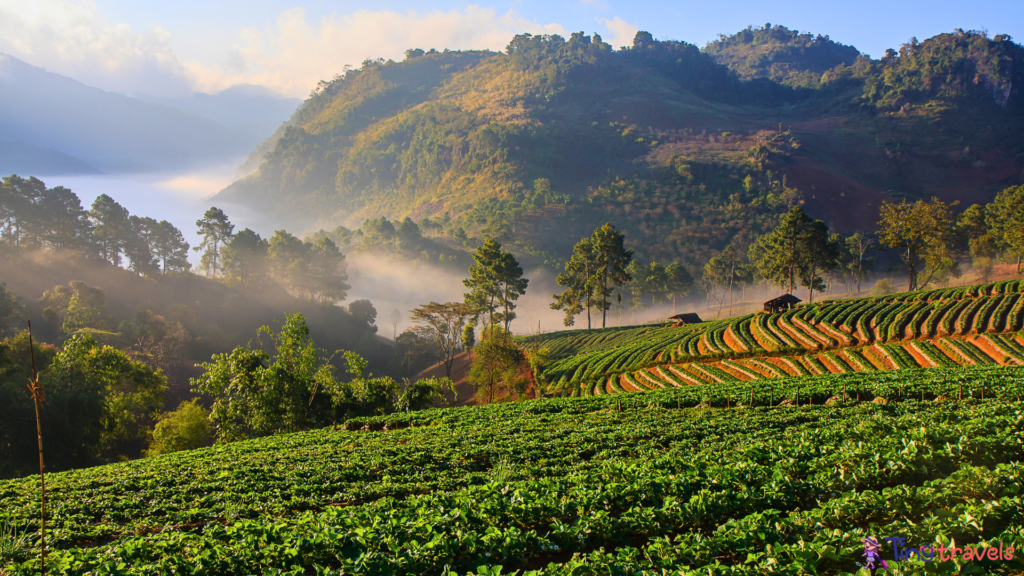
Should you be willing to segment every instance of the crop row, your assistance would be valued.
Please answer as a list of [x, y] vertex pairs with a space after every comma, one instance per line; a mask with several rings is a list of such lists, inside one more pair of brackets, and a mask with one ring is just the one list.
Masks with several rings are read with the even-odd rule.
[[[1006, 281], [981, 286], [923, 291], [882, 297], [820, 302], [811, 306], [802, 306], [780, 314], [757, 314], [678, 328], [663, 325], [590, 331], [576, 331], [543, 335], [531, 343], [549, 348], [550, 364], [541, 371], [541, 378], [550, 390], [591, 389], [612, 376], [665, 364], [707, 363], [732, 357], [790, 353], [796, 350], [814, 351], [819, 354], [838, 349], [876, 344], [887, 345], [928, 338], [1014, 332], [1024, 329], [1024, 299], [1020, 281]], [[896, 349], [890, 363], [917, 366]], [[957, 363], [978, 362], [974, 356], [955, 354]], [[884, 346], [877, 353], [887, 357]]]
[[[554, 399], [363, 418], [348, 423], [371, 431], [325, 429], [231, 444], [131, 462], [51, 475], [51, 524], [58, 547], [49, 555], [51, 573], [73, 574], [497, 574], [520, 570], [540, 576], [592, 573], [809, 574], [855, 573], [862, 553], [861, 537], [900, 535], [922, 542], [953, 538], [958, 542], [1024, 546], [1017, 522], [1024, 512], [1019, 486], [1024, 479], [1021, 405], [1004, 401], [1024, 384], [1024, 368], [983, 367], [851, 374], [663, 389], [642, 394]], [[21, 530], [35, 529], [35, 478], [0, 482], [1, 516]], [[0, 573], [36, 574], [38, 564], [27, 556], [0, 565]], [[1021, 569], [1018, 561], [976, 564], [982, 572]], [[962, 402], [933, 402], [931, 396], [948, 395], [966, 386]], [[987, 386], [986, 400], [980, 400], [979, 382]]]

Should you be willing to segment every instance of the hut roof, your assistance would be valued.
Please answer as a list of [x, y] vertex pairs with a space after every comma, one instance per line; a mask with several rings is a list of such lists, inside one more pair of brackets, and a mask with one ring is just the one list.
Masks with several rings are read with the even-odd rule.
[[702, 319], [695, 313], [682, 313], [669, 317], [669, 320], [673, 320], [678, 322], [689, 323], [703, 323]]
[[795, 296], [791, 294], [785, 294], [783, 295], [765, 302], [765, 304], [771, 304], [775, 303], [792, 305], [801, 302], [802, 300]]

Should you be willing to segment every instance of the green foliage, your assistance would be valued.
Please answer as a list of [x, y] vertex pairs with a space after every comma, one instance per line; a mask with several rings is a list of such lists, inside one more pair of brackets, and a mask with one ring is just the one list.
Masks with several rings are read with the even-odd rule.
[[[341, 430], [324, 429], [221, 446], [58, 476], [61, 488], [51, 500], [53, 534], [52, 569], [66, 573], [137, 574], [188, 570], [198, 576], [275, 571], [460, 574], [542, 569], [544, 574], [691, 572], [762, 572], [856, 574], [866, 535], [901, 534], [918, 543], [1021, 545], [1015, 522], [1021, 513], [1020, 410], [1014, 399], [1023, 376], [1017, 367], [918, 371], [910, 375], [876, 374], [790, 379], [775, 390], [792, 401], [801, 389], [800, 407], [766, 406], [767, 388], [755, 390], [755, 406], [735, 407], [750, 388], [732, 385], [692, 386], [637, 395], [546, 400], [353, 419]], [[0, 483], [11, 522], [21, 531], [32, 530], [37, 505], [32, 478]], [[982, 380], [1001, 396], [951, 402], [930, 402], [937, 395]], [[977, 563], [981, 571], [1020, 570], [1018, 556], [1013, 561]], [[35, 570], [27, 559], [0, 565], [5, 572]], [[858, 390], [863, 399], [883, 397], [887, 403], [855, 402]], [[821, 401], [833, 395], [842, 399], [827, 407]], [[95, 522], [96, 511], [113, 521]]]
[[210, 419], [215, 426], [218, 440], [230, 441], [296, 431], [329, 424], [337, 419], [336, 410], [354, 395], [335, 378], [330, 360], [315, 348], [304, 319], [301, 314], [290, 314], [279, 332], [275, 333], [268, 327], [261, 328], [257, 335], [267, 335], [274, 347], [274, 356], [262, 351], [239, 346], [229, 354], [215, 354], [212, 362], [203, 363], [204, 375], [192, 379], [193, 391], [215, 397]]
[[703, 48], [703, 52], [710, 55], [716, 63], [726, 66], [745, 80], [765, 78], [796, 88], [819, 88], [823, 72], [840, 65], [851, 66], [860, 55], [856, 48], [832, 41], [828, 36], [814, 35], [808, 32], [800, 33], [780, 25], [767, 25], [760, 28], [749, 27], [729, 36], [722, 35]]
[[896, 292], [896, 289], [891, 279], [887, 278], [882, 278], [877, 281], [870, 294], [873, 297], [882, 297], [890, 295]]
[[267, 244], [267, 258], [277, 277], [294, 292], [302, 295], [317, 303], [335, 303], [344, 300], [351, 286], [347, 283], [347, 262], [333, 241], [324, 236], [313, 242], [304, 242], [286, 231], [279, 229]]
[[1020, 269], [1020, 257], [1024, 252], [1024, 185], [1007, 188], [998, 194], [993, 202], [987, 206], [987, 218], [990, 223], [995, 240], [1017, 257], [1019, 273]]
[[837, 242], [829, 238], [828, 229], [821, 221], [812, 221], [800, 207], [792, 207], [770, 234], [760, 237], [750, 248], [748, 256], [761, 275], [773, 283], [786, 288], [791, 294], [797, 284], [810, 288], [812, 302], [814, 290], [822, 291], [825, 287], [819, 273], [831, 271], [836, 267], [839, 247]]
[[213, 439], [213, 431], [209, 417], [209, 412], [194, 400], [180, 403], [176, 410], [161, 415], [155, 426], [147, 453], [148, 457], [185, 450], [191, 450], [210, 445]]
[[461, 341], [463, 349], [467, 351], [472, 351], [476, 343], [475, 332], [475, 327], [471, 322], [463, 327]]
[[203, 250], [200, 268], [209, 275], [216, 277], [221, 274], [222, 264], [220, 260], [220, 254], [221, 246], [226, 245], [231, 239], [234, 227], [226, 215], [220, 208], [212, 207], [206, 211], [201, 219], [196, 222], [200, 235], [203, 239], [202, 243], [193, 250], [197, 252]]
[[419, 306], [411, 311], [411, 320], [418, 325], [417, 332], [427, 339], [433, 342], [445, 366], [446, 376], [450, 378], [455, 356], [458, 352], [459, 346], [464, 335], [464, 328], [473, 316], [479, 315], [479, 308], [469, 304], [458, 302], [451, 302], [443, 303], [431, 302], [424, 305]]
[[0, 563], [11, 563], [21, 561], [25, 559], [31, 547], [31, 536], [26, 532], [20, 532], [14, 524], [6, 519], [0, 521]]
[[484, 329], [481, 341], [474, 349], [474, 359], [468, 375], [468, 380], [477, 387], [480, 393], [486, 394], [487, 403], [492, 403], [496, 395], [503, 390], [521, 396], [525, 390], [525, 382], [519, 375], [520, 364], [525, 360], [524, 352], [513, 340], [510, 333], [496, 324]]
[[476, 318], [487, 313], [489, 326], [497, 322], [502, 323], [507, 331], [510, 324], [515, 317], [514, 311], [518, 298], [526, 292], [529, 280], [523, 277], [523, 269], [511, 253], [503, 250], [501, 243], [489, 237], [473, 254], [474, 263], [469, 269], [470, 276], [462, 282], [471, 291], [465, 294], [466, 305], [474, 309]]
[[396, 410], [402, 412], [417, 411], [432, 407], [440, 401], [445, 400], [443, 392], [446, 388], [457, 401], [457, 394], [453, 384], [449, 378], [425, 378], [410, 382], [406, 381], [404, 388], [395, 405]]
[[6, 289], [6, 283], [0, 283], [0, 338], [8, 338], [21, 331], [26, 315], [25, 310], [20, 298], [16, 294]]
[[[899, 203], [882, 202], [878, 236], [881, 244], [898, 250], [908, 276], [908, 292], [926, 287], [932, 279], [952, 271], [959, 277], [958, 262], [952, 259], [951, 252], [955, 241], [956, 223], [951, 206], [934, 197], [930, 203], [922, 200], [911, 203], [905, 200]], [[923, 273], [924, 279], [918, 277]]]
[[255, 232], [247, 227], [232, 236], [222, 250], [223, 268], [225, 276], [231, 281], [236, 282], [240, 285], [259, 288], [266, 282], [268, 271], [267, 261], [268, 243]]
[[[131, 358], [124, 352], [109, 346], [101, 346], [89, 334], [73, 336], [55, 356], [51, 365], [42, 378], [48, 393], [62, 391], [75, 395], [82, 393], [94, 396], [91, 401], [97, 401], [96, 394], [102, 400], [102, 410], [98, 413], [86, 411], [82, 414], [62, 414], [58, 406], [52, 406], [47, 412], [55, 419], [67, 416], [83, 419], [88, 422], [99, 416], [95, 422], [100, 425], [98, 443], [89, 444], [87, 438], [75, 438], [72, 442], [82, 442], [82, 448], [97, 456], [114, 459], [120, 455], [140, 453], [153, 423], [163, 403], [167, 382], [163, 374]], [[65, 434], [74, 434], [74, 430], [61, 430]]]
[[151, 276], [159, 272], [187, 271], [190, 267], [186, 257], [188, 247], [179, 230], [168, 222], [130, 215], [126, 209], [106, 194], [98, 196], [89, 211], [84, 210], [77, 195], [62, 186], [47, 189], [43, 182], [35, 178], [24, 179], [13, 175], [4, 178], [0, 186], [0, 237], [7, 246], [30, 249], [70, 250], [96, 257], [115, 266], [121, 266], [123, 256], [128, 258], [128, 268], [137, 274]]

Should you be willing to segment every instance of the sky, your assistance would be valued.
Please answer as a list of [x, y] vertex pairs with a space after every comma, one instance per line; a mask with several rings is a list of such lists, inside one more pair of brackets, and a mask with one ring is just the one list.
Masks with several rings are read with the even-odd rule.
[[0, 52], [93, 86], [120, 93], [181, 97], [196, 91], [215, 93], [239, 82], [262, 85], [289, 96], [304, 97], [320, 81], [371, 58], [400, 59], [407, 48], [502, 49], [515, 33], [598, 33], [614, 47], [630, 44], [636, 30], [647, 30], [660, 39], [684, 40], [699, 46], [750, 25], [781, 24], [793, 29], [825, 35], [876, 57], [916, 36], [921, 39], [956, 28], [986, 29], [992, 34], [1010, 34], [1019, 42], [1024, 40], [1024, 15], [1020, 1], [864, 0], [859, 2], [734, 0], [663, 0], [655, 1], [577, 0], [568, 2], [523, 0], [471, 4], [454, 0], [299, 1], [275, 0], [177, 0], [173, 2], [129, 0], [0, 0]]

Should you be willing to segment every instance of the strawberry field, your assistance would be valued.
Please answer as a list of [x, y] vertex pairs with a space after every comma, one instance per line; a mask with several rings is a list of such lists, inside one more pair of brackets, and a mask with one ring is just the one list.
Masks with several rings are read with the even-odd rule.
[[781, 377], [944, 366], [1013, 365], [1024, 363], [1024, 339], [1018, 332], [1024, 328], [1024, 297], [1020, 280], [985, 285], [897, 294], [888, 297], [827, 301], [777, 314], [756, 314], [679, 328], [666, 325], [561, 332], [522, 339], [528, 345], [548, 348], [550, 362], [538, 375], [546, 388], [573, 397], [659, 389], [676, 386]]
[[[1022, 408], [1024, 368], [983, 366], [870, 372], [673, 387], [642, 394], [551, 399], [469, 408], [445, 409], [352, 420], [340, 427], [237, 443], [49, 476], [52, 574], [558, 574], [857, 574], [864, 536], [901, 536], [915, 542], [949, 541], [985, 546], [1024, 546]], [[0, 482], [0, 520], [23, 532], [37, 529], [37, 478]], [[947, 561], [903, 567], [910, 573], [1018, 574], [1024, 563], [988, 560], [959, 566]], [[38, 574], [38, 562], [26, 554], [0, 563], [0, 573]]]

